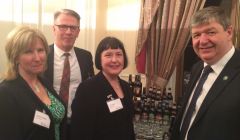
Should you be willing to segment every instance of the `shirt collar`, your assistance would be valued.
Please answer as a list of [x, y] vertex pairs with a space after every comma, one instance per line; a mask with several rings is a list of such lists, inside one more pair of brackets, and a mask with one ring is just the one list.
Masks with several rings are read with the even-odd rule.
[[[234, 45], [220, 60], [216, 63], [212, 65], [211, 66], [211, 67], [215, 73], [220, 74], [220, 73], [226, 64], [231, 58], [233, 55], [235, 51]], [[204, 62], [204, 68], [207, 64], [208, 66], [208, 64]]]
[[64, 52], [63, 50], [59, 49], [60, 48], [56, 46], [58, 45], [54, 44], [54, 50], [56, 54], [58, 57], [62, 57], [64, 54], [65, 53], [69, 53], [70, 55], [68, 56], [73, 56], [74, 52], [74, 51], [73, 47], [69, 52]]

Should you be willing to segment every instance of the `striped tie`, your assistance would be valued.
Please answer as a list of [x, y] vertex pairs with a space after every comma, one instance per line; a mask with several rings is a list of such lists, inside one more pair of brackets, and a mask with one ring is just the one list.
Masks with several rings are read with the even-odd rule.
[[186, 135], [187, 131], [189, 127], [190, 122], [192, 117], [193, 112], [195, 111], [196, 103], [196, 102], [198, 98], [201, 93], [203, 86], [203, 85], [207, 78], [209, 73], [213, 71], [211, 67], [208, 65], [205, 67], [200, 79], [199, 80], [198, 84], [195, 90], [190, 104], [189, 103], [189, 107], [187, 111], [184, 119], [182, 124], [181, 131], [181, 138], [184, 139]]

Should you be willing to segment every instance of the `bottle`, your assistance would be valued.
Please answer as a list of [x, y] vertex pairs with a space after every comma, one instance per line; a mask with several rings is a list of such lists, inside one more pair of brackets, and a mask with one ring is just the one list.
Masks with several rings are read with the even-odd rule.
[[134, 118], [135, 121], [138, 122], [140, 121], [141, 114], [142, 112], [141, 101], [139, 100], [137, 100], [135, 104]]
[[169, 112], [170, 114], [169, 109], [167, 96], [166, 89], [165, 87], [162, 93], [162, 104], [163, 118], [163, 125], [166, 125], [164, 126], [168, 125], [169, 119]]
[[131, 91], [133, 92], [133, 88], [134, 84], [132, 78], [132, 74], [129, 74], [128, 81]]
[[159, 89], [158, 88], [156, 93], [155, 100], [156, 104], [157, 103], [161, 100], [162, 100], [161, 90]]
[[148, 113], [149, 117], [149, 122], [153, 122], [152, 123], [155, 121], [156, 110], [155, 106], [155, 102], [151, 101], [149, 104], [149, 115]]
[[163, 110], [163, 125], [167, 126], [168, 124], [169, 126], [170, 118], [170, 114], [169, 109], [165, 107]]
[[171, 110], [171, 114], [172, 116], [176, 116], [177, 112], [177, 107], [176, 103], [173, 103]]
[[168, 108], [168, 100], [166, 90], [166, 89], [165, 87], [162, 93], [162, 102], [164, 107], [167, 108]]
[[142, 111], [141, 118], [143, 122], [147, 122], [149, 117], [149, 103], [148, 102], [144, 102], [143, 105]]
[[140, 75], [136, 75], [135, 77], [134, 86], [133, 91], [134, 89], [134, 95], [138, 98], [142, 97], [141, 96], [142, 90], [142, 84]]
[[170, 137], [169, 132], [164, 132], [162, 140], [170, 140]]
[[156, 109], [155, 121], [159, 124], [162, 125], [162, 123], [163, 119], [162, 121], [163, 116], [162, 105], [160, 101], [159, 102]]
[[171, 88], [168, 88], [167, 97], [168, 105], [170, 109], [173, 105], [173, 96], [171, 90]]
[[141, 96], [141, 101], [143, 101], [147, 99], [146, 87], [143, 87], [143, 90]]
[[151, 93], [151, 98], [154, 102], [156, 99], [157, 90], [156, 86], [153, 86], [152, 95]]
[[153, 89], [151, 85], [148, 89], [147, 95], [147, 99], [146, 99], [149, 103], [151, 100]]
[[170, 117], [170, 123], [169, 132], [171, 133], [173, 129], [174, 125], [174, 124], [176, 117], [177, 116], [173, 115]]

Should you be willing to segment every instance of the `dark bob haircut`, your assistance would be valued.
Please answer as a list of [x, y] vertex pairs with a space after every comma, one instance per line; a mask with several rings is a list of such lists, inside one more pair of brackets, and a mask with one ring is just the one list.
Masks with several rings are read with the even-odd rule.
[[121, 49], [123, 53], [124, 59], [124, 65], [123, 69], [125, 69], [127, 67], [128, 63], [127, 55], [126, 54], [123, 43], [118, 39], [114, 37], [105, 37], [103, 40], [102, 39], [98, 45], [95, 55], [95, 65], [97, 69], [102, 70], [101, 61], [101, 56], [102, 52], [110, 48], [113, 49]]

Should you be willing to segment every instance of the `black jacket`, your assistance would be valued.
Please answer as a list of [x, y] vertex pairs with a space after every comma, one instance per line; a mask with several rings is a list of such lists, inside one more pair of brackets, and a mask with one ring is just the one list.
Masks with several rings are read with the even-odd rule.
[[[240, 57], [240, 53], [237, 49], [232, 58], [228, 62], [215, 81], [209, 91], [203, 102], [189, 131], [188, 140], [240, 140], [240, 108], [239, 110], [240, 104], [240, 62], [239, 64]], [[172, 131], [172, 136], [171, 140], [183, 140], [179, 138], [180, 131], [180, 127], [184, 111], [190, 96], [195, 84], [198, 79], [203, 68], [203, 62], [199, 62], [193, 67], [190, 81], [186, 92], [183, 98], [182, 104], [182, 108], [177, 116], [176, 122]]]
[[73, 99], [72, 107], [71, 140], [130, 140], [134, 140], [134, 136], [133, 123], [132, 121], [133, 117], [132, 93], [128, 84], [128, 83], [120, 79], [120, 84], [124, 93], [124, 97], [122, 100], [123, 108], [125, 109], [120, 110], [110, 113], [107, 105], [106, 101], [110, 99], [106, 96], [111, 95], [115, 98], [118, 98], [115, 92], [109, 83], [101, 72], [96, 75], [96, 76], [89, 80], [84, 81], [79, 87], [76, 94], [74, 101]]
[[[47, 107], [35, 94], [30, 87], [20, 75], [17, 79], [9, 81], [3, 81], [0, 85], [0, 113], [1, 111], [0, 118], [0, 139], [3, 140], [55, 140], [55, 132], [53, 120], [53, 116]], [[39, 125], [34, 124], [33, 121], [36, 110], [44, 113], [48, 115], [51, 121], [50, 124], [50, 128], [48, 129]], [[47, 81], [40, 78], [40, 80], [45, 87], [57, 98], [63, 103], [61, 99], [60, 100], [53, 88], [49, 84]], [[61, 125], [62, 126], [63, 122], [66, 120], [65, 117]], [[63, 134], [61, 131], [61, 136]]]

